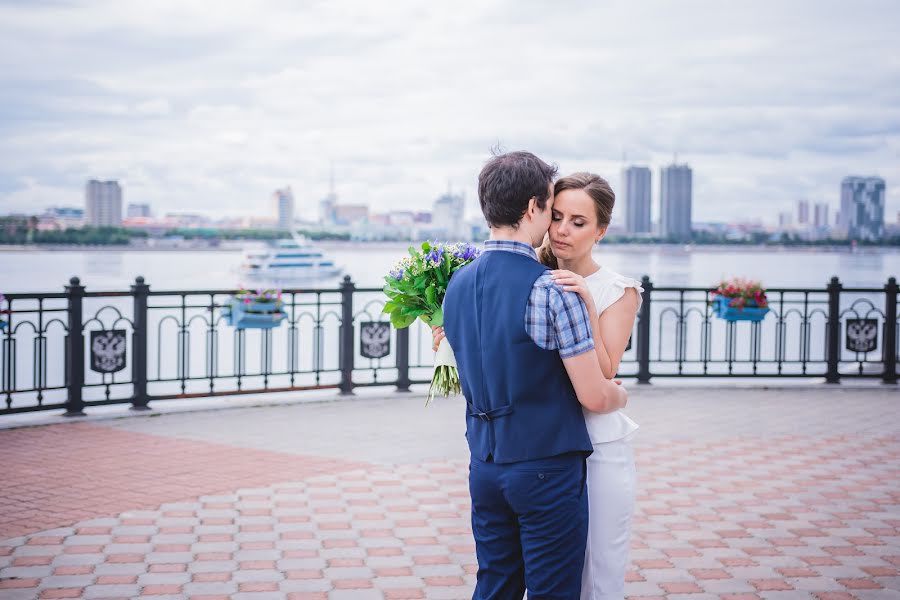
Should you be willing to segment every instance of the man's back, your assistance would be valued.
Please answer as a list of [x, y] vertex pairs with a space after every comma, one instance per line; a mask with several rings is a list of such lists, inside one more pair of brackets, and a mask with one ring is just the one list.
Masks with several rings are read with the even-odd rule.
[[584, 423], [581, 409], [557, 349], [545, 349], [536, 344], [529, 331], [529, 307], [536, 281], [546, 272], [546, 267], [519, 252], [487, 251], [473, 263], [456, 273], [450, 283], [444, 303], [444, 316], [447, 338], [456, 356], [463, 391], [467, 401], [467, 437], [473, 457], [505, 464], [577, 452], [590, 453], [592, 448]]

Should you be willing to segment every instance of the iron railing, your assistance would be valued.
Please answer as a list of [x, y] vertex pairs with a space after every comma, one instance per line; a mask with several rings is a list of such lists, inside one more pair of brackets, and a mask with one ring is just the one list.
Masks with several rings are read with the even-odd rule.
[[[358, 288], [347, 276], [338, 288], [284, 289], [282, 299], [287, 318], [275, 329], [235, 329], [225, 322], [223, 310], [235, 289], [155, 291], [139, 276], [129, 291], [90, 292], [74, 277], [62, 293], [14, 293], [6, 295], [6, 327], [0, 331], [0, 414], [64, 408], [67, 415], [81, 415], [88, 406], [129, 402], [135, 410], [146, 409], [152, 400], [334, 388], [347, 395], [362, 386], [394, 386], [402, 392], [431, 379], [431, 330], [419, 321], [407, 330], [391, 329], [381, 311], [385, 299], [380, 288]], [[820, 378], [831, 384], [849, 378], [877, 378], [894, 385], [898, 377], [898, 284], [893, 276], [883, 287], [845, 288], [835, 276], [824, 288], [767, 288], [770, 310], [762, 322], [726, 321], [715, 316], [710, 288], [658, 287], [643, 277], [643, 301], [628, 350], [621, 361], [619, 375], [646, 383], [661, 377], [745, 377]]]

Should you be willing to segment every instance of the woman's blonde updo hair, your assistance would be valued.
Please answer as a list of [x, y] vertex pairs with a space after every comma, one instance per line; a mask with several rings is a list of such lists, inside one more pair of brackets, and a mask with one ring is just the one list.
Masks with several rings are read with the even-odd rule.
[[[585, 191], [594, 202], [599, 227], [607, 227], [611, 222], [612, 213], [615, 202], [615, 194], [607, 181], [598, 175], [586, 172], [579, 172], [559, 178], [556, 182], [554, 188], [554, 196], [566, 190], [580, 189]], [[543, 264], [553, 269], [558, 269], [558, 262], [552, 251], [548, 237], [538, 251], [539, 260]]]

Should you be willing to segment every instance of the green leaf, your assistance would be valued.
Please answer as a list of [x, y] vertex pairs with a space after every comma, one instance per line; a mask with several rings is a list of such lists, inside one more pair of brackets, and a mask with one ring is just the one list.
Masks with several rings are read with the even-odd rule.
[[429, 304], [434, 304], [436, 300], [436, 290], [434, 285], [430, 285], [426, 288], [425, 293], [426, 299]]
[[442, 309], [438, 308], [432, 315], [430, 320], [427, 321], [429, 325], [434, 326], [443, 326], [444, 322], [444, 317]]
[[394, 327], [398, 329], [402, 329], [408, 327], [415, 321], [416, 317], [414, 316], [403, 316], [396, 314], [391, 314], [391, 322]]

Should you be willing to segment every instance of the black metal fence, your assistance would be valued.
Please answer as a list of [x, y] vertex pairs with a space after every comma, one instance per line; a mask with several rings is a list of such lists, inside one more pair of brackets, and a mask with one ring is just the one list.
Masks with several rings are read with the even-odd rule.
[[[385, 300], [380, 288], [359, 288], [347, 277], [337, 289], [283, 289], [284, 322], [274, 329], [236, 329], [223, 317], [233, 290], [152, 291], [140, 276], [129, 291], [90, 292], [74, 277], [63, 293], [7, 294], [5, 328], [0, 331], [0, 414], [56, 409], [78, 416], [89, 406], [127, 402], [139, 411], [155, 400], [335, 388], [348, 394], [360, 386], [394, 386], [401, 391], [430, 380], [432, 360], [430, 329], [420, 322], [405, 330], [394, 330], [380, 312]], [[643, 303], [618, 375], [646, 383], [658, 377], [808, 377], [836, 383], [845, 378], [877, 378], [894, 385], [898, 377], [898, 284], [893, 277], [882, 287], [844, 288], [835, 276], [823, 289], [768, 288], [769, 312], [761, 322], [729, 321], [718, 318], [711, 304], [711, 289], [655, 286], [644, 276]]]

